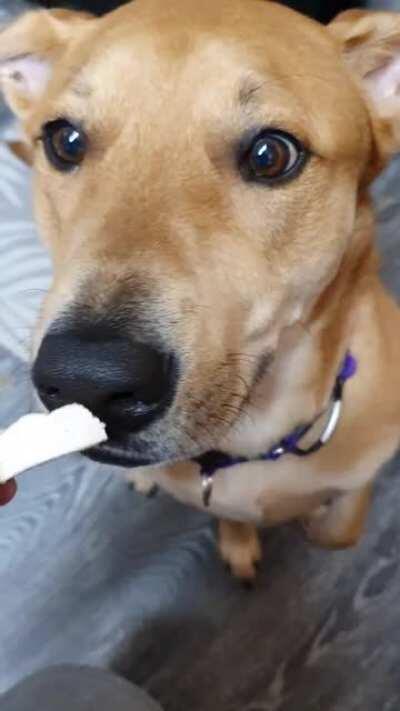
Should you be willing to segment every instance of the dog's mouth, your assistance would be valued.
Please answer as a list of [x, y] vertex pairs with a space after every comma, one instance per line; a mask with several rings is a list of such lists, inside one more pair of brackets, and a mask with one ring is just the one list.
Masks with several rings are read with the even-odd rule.
[[82, 452], [85, 456], [94, 461], [113, 466], [133, 468], [146, 466], [150, 464], [158, 464], [164, 459], [160, 456], [160, 452], [155, 452], [153, 447], [143, 443], [138, 440], [134, 433], [109, 424], [107, 424], [106, 429], [108, 440]]
[[86, 450], [83, 454], [93, 461], [120, 467], [143, 467], [149, 464], [156, 463], [148, 457], [141, 455], [129, 445], [128, 441], [113, 439], [109, 439], [108, 441]]

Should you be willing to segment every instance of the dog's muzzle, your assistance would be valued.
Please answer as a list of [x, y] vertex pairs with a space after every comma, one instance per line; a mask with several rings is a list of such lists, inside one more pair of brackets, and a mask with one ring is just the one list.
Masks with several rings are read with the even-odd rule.
[[162, 415], [173, 400], [176, 380], [176, 370], [174, 357], [161, 351], [152, 345], [132, 340], [118, 333], [92, 326], [85, 329], [66, 329], [48, 333], [43, 340], [33, 367], [33, 381], [41, 399], [47, 409], [52, 410], [66, 404], [76, 402], [84, 405], [105, 423], [109, 440], [105, 445], [101, 445], [92, 453], [96, 458], [131, 467], [131, 461], [124, 461], [128, 458], [127, 443], [130, 436], [146, 427]]

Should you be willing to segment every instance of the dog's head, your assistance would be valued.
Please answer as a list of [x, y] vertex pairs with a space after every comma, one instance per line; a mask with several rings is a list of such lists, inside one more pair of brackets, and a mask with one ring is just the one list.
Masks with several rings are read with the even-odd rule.
[[219, 446], [267, 369], [285, 329], [307, 320], [318, 299], [335, 276], [354, 237], [357, 208], [361, 193], [379, 165], [399, 144], [400, 17], [391, 13], [346, 13], [327, 29], [277, 4], [255, 0], [139, 0], [101, 19], [62, 11], [30, 13], [2, 32], [0, 53], [2, 85], [10, 105], [19, 116], [33, 156], [36, 212], [41, 232], [54, 258], [54, 283], [45, 303], [38, 334], [34, 379], [42, 399], [49, 408], [71, 401], [83, 401], [107, 423], [110, 439], [93, 456], [127, 465], [194, 456]]

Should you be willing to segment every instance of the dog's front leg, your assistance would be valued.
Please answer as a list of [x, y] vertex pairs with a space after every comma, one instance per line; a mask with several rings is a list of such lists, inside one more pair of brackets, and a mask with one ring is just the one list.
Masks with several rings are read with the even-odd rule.
[[220, 554], [225, 563], [227, 563], [233, 575], [244, 581], [250, 581], [254, 580], [257, 570], [257, 565], [261, 559], [262, 554], [261, 547], [257, 530], [255, 526], [250, 524], [225, 520], [219, 520], [219, 535], [218, 546]]
[[330, 503], [317, 509], [303, 522], [307, 535], [311, 541], [317, 545], [328, 548], [336, 549], [350, 547], [357, 543], [362, 534], [366, 517], [369, 509], [372, 487], [371, 483], [361, 489], [340, 494]]

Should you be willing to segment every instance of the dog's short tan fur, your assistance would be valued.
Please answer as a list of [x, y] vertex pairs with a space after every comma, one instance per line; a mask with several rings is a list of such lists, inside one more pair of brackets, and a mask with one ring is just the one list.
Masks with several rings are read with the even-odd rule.
[[[141, 489], [156, 482], [180, 500], [201, 507], [198, 469], [189, 458], [212, 448], [249, 456], [263, 452], [300, 422], [309, 421], [326, 406], [344, 353], [350, 348], [360, 362], [357, 376], [346, 386], [344, 414], [333, 440], [321, 451], [304, 459], [288, 456], [275, 463], [251, 463], [218, 472], [210, 511], [222, 518], [220, 552], [240, 577], [252, 577], [260, 552], [254, 527], [299, 518], [313, 541], [332, 548], [357, 542], [366, 516], [373, 477], [398, 446], [400, 415], [400, 312], [379, 283], [368, 185], [400, 145], [399, 74], [400, 16], [388, 13], [347, 12], [327, 29], [275, 3], [250, 0], [139, 0], [99, 20], [63, 11], [31, 13], [2, 33], [0, 53], [2, 84], [9, 103], [21, 119], [34, 165], [37, 220], [54, 259], [55, 281], [44, 306], [36, 343], [56, 317], [73, 303], [84, 303], [100, 313], [117, 307], [132, 308], [132, 320], [139, 315], [181, 358], [182, 370], [175, 401], [164, 417], [137, 436], [156, 466], [132, 472]], [[243, 182], [235, 163], [235, 146], [245, 131], [253, 127], [273, 126], [294, 133], [308, 148], [312, 155], [301, 175], [281, 187], [270, 188]], [[43, 123], [61, 115], [83, 123], [91, 144], [84, 164], [73, 174], [59, 174], [48, 164], [38, 139]], [[156, 464], [166, 460], [188, 460], [171, 466]]]

